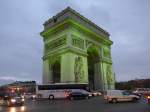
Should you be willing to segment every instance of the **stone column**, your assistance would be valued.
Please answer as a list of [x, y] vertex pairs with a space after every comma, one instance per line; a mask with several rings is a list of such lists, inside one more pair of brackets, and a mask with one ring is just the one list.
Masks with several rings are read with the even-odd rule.
[[61, 57], [61, 82], [66, 83], [73, 83], [75, 78], [74, 77], [74, 58], [75, 56], [71, 53], [64, 53], [66, 54], [62, 54]]
[[94, 77], [94, 81], [95, 85], [93, 86], [95, 86], [95, 90], [103, 90], [104, 89], [103, 86], [103, 75], [102, 68], [101, 61], [99, 61], [95, 63], [95, 68], [94, 66], [95, 71], [94, 69], [95, 72]]
[[49, 64], [49, 60], [48, 59], [44, 59], [46, 60], [43, 60], [43, 84], [46, 84], [51, 83], [52, 77], [52, 73], [50, 69], [51, 68]]
[[49, 63], [49, 72], [48, 79], [49, 79], [48, 83], [53, 83], [53, 76], [52, 65], [53, 64]]
[[103, 68], [103, 78], [104, 84], [103, 82], [104, 86], [104, 90], [107, 90], [108, 89], [107, 76], [107, 65], [104, 61], [102, 64]]
[[110, 78], [107, 79], [110, 80], [110, 84], [108, 85], [109, 87], [109, 89], [115, 89], [115, 80], [113, 72], [112, 65], [110, 63], [109, 67], [110, 65]]

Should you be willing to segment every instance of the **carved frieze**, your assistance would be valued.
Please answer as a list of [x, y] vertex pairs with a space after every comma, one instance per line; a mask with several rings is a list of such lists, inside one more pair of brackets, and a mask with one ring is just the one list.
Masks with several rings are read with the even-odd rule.
[[45, 52], [48, 52], [60, 47], [66, 44], [66, 38], [64, 37], [62, 38], [61, 38], [54, 40], [50, 42], [46, 45], [45, 46]]
[[79, 48], [84, 49], [84, 40], [78, 37], [72, 36], [72, 45]]

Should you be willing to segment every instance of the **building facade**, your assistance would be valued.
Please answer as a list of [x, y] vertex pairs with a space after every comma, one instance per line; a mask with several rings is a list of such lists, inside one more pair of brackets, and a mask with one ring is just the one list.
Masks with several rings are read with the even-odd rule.
[[111, 50], [111, 46], [113, 42], [109, 39], [109, 33], [104, 30], [84, 17], [74, 10], [69, 7], [68, 7], [62, 11], [48, 20], [44, 23], [44, 30], [40, 33], [43, 38], [44, 43], [43, 68], [43, 84], [56, 83], [84, 83], [88, 84], [90, 89], [93, 90], [99, 90], [114, 89], [114, 81], [115, 83], [112, 67]]
[[12, 92], [24, 94], [22, 93], [35, 93], [36, 91], [35, 92], [36, 88], [36, 81], [17, 81], [15, 82], [1, 86], [0, 89], [1, 93], [3, 91], [4, 92], [8, 92], [8, 93]]

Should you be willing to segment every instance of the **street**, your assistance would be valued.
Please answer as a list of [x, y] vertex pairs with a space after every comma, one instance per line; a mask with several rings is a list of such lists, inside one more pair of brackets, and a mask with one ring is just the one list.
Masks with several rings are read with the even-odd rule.
[[146, 99], [142, 98], [141, 99], [140, 101], [136, 103], [128, 102], [112, 104], [105, 103], [102, 97], [96, 97], [88, 100], [76, 100], [72, 101], [68, 100], [54, 100], [50, 101], [48, 100], [44, 100], [30, 101], [32, 100], [26, 101], [26, 102], [24, 106], [20, 106], [10, 107], [0, 106], [0, 112], [150, 112], [150, 105], [147, 104]]

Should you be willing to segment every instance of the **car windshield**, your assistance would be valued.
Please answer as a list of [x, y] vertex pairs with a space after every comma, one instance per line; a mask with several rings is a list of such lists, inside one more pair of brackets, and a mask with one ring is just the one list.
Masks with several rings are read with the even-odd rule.
[[123, 91], [122, 94], [125, 95], [130, 95], [130, 93], [126, 91]]
[[87, 94], [90, 92], [83, 90], [80, 92]]
[[81, 94], [81, 92], [72, 92], [72, 94]]

